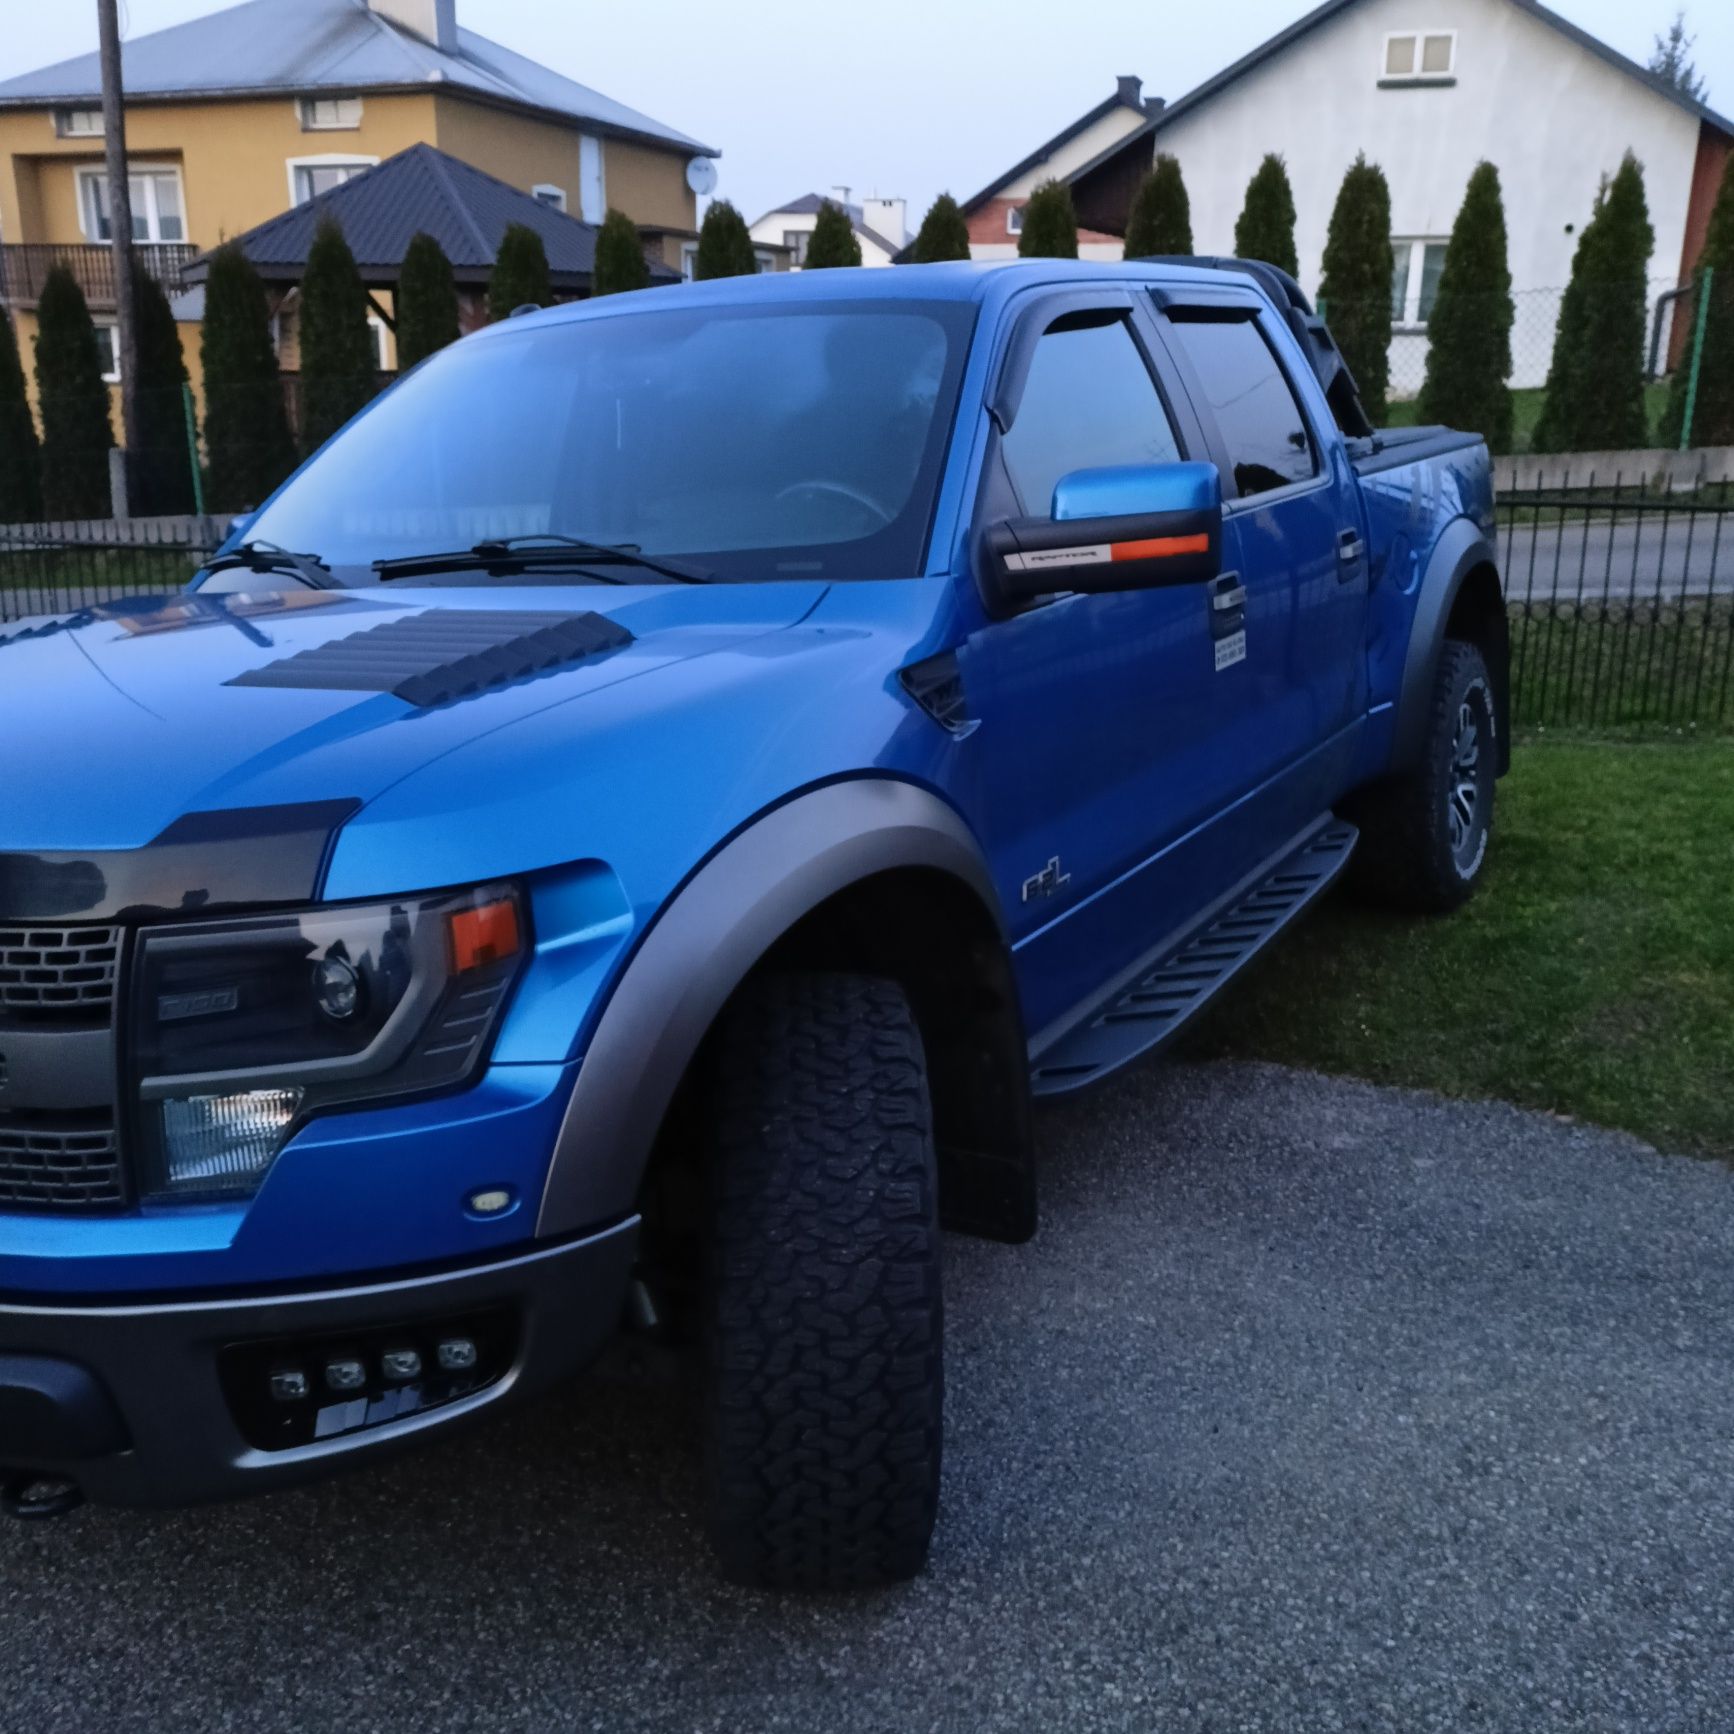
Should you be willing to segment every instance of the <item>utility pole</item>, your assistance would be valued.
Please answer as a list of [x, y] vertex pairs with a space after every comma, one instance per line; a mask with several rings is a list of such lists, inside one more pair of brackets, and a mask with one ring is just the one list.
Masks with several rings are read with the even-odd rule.
[[132, 288], [134, 268], [132, 212], [127, 158], [120, 36], [116, 0], [97, 0], [99, 27], [106, 170], [116, 308], [117, 359], [121, 385], [122, 437], [128, 471], [138, 450], [138, 362]]

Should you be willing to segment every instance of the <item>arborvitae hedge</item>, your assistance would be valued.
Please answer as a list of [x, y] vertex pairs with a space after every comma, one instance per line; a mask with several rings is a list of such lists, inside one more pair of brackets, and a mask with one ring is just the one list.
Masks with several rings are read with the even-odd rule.
[[1677, 303], [1675, 317], [1686, 322], [1686, 343], [1672, 380], [1663, 433], [1664, 443], [1677, 447], [1681, 437], [1699, 310], [1702, 301], [1706, 271], [1713, 271], [1708, 299], [1703, 354], [1690, 438], [1693, 447], [1734, 445], [1734, 161], [1725, 170], [1694, 280], [1697, 292]]
[[327, 216], [318, 225], [302, 279], [299, 304], [300, 395], [300, 431], [302, 451], [311, 454], [375, 396], [379, 354], [369, 321], [367, 292], [339, 223]]
[[1649, 445], [1644, 393], [1648, 262], [1654, 243], [1640, 164], [1628, 152], [1613, 180], [1599, 193], [1594, 213], [1579, 239], [1569, 283], [1562, 300], [1543, 408], [1533, 439], [1534, 449], [1541, 452], [1634, 450]]
[[25, 377], [12, 321], [6, 308], [0, 304], [0, 522], [34, 522], [42, 517], [40, 454], [38, 438], [27, 395]]
[[417, 232], [405, 250], [396, 291], [396, 357], [399, 373], [407, 372], [425, 358], [457, 340], [460, 334], [459, 302], [451, 264], [437, 241], [426, 233]]
[[854, 267], [862, 265], [862, 250], [847, 213], [832, 201], [826, 200], [821, 204], [808, 245], [804, 268], [811, 269]]
[[911, 251], [912, 262], [927, 263], [969, 259], [971, 255], [967, 223], [955, 199], [948, 193], [942, 193], [935, 200], [924, 217]]
[[114, 443], [110, 414], [110, 391], [102, 376], [102, 364], [93, 322], [82, 292], [68, 267], [57, 264], [47, 273], [39, 300], [35, 368], [42, 421], [42, 493], [45, 516], [55, 520], [108, 517], [111, 507], [108, 453]]
[[1297, 277], [1299, 269], [1295, 241], [1296, 212], [1292, 191], [1282, 157], [1267, 153], [1249, 183], [1244, 205], [1235, 228], [1235, 256], [1274, 265]]
[[539, 233], [525, 224], [512, 223], [505, 231], [498, 249], [488, 288], [488, 304], [490, 321], [507, 319], [518, 307], [529, 305], [546, 306], [553, 304], [553, 297], [545, 246]]
[[748, 227], [738, 210], [727, 200], [716, 200], [708, 207], [701, 223], [693, 276], [698, 280], [757, 274], [758, 265]]
[[644, 289], [650, 284], [649, 266], [637, 227], [625, 212], [610, 208], [598, 236], [592, 276], [592, 296], [601, 296]]
[[1358, 386], [1362, 403], [1375, 426], [1387, 419], [1394, 266], [1391, 239], [1391, 204], [1388, 184], [1382, 170], [1359, 154], [1344, 177], [1331, 217], [1324, 254], [1320, 296], [1324, 314]]
[[196, 500], [188, 435], [185, 390], [189, 377], [177, 324], [164, 290], [151, 276], [139, 270], [134, 279], [134, 329], [138, 353], [136, 445], [129, 468], [132, 510], [153, 515], [179, 515], [193, 512]]
[[1051, 180], [1038, 185], [1031, 194], [1024, 208], [1018, 250], [1021, 257], [1077, 258], [1078, 254], [1077, 221], [1071, 193], [1067, 184]]
[[201, 358], [206, 412], [204, 432], [208, 464], [207, 505], [213, 512], [233, 512], [258, 506], [294, 467], [295, 455], [277, 358], [272, 344], [269, 308], [263, 283], [238, 246], [230, 243], [213, 254], [207, 274], [205, 316], [201, 331]]
[[1194, 252], [1189, 199], [1178, 160], [1164, 153], [1156, 158], [1153, 169], [1144, 177], [1133, 200], [1126, 234], [1125, 255], [1128, 259], [1158, 256], [1190, 256]]
[[1419, 404], [1419, 419], [1481, 434], [1496, 454], [1511, 450], [1513, 412], [1508, 380], [1512, 370], [1511, 334], [1514, 318], [1505, 221], [1498, 171], [1484, 161], [1473, 172], [1451, 235], [1428, 327], [1429, 350]]

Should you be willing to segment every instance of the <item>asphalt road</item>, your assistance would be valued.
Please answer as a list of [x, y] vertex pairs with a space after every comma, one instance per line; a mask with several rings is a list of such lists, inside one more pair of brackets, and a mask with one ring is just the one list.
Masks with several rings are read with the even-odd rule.
[[1497, 551], [1510, 600], [1625, 601], [1676, 603], [1684, 598], [1734, 598], [1734, 513], [1724, 516], [1682, 514], [1616, 523], [1586, 521], [1517, 525], [1500, 532]]
[[8, 1730], [405, 1729], [887, 1730], [1715, 1730], [1734, 1719], [1734, 1185], [1724, 1168], [1650, 1153], [1628, 1140], [1496, 1106], [1465, 1106], [1253, 1066], [1153, 1066], [1045, 1117], [1047, 1220], [1029, 1248], [950, 1242], [950, 1437], [943, 1525], [928, 1576], [894, 1594], [815, 1600], [771, 1598], [716, 1585], [692, 1533], [695, 1480], [679, 1398], [665, 1386], [591, 1382], [510, 1421], [349, 1480], [233, 1508], [161, 1516], [87, 1511], [55, 1526], [0, 1528], [1, 1726]]

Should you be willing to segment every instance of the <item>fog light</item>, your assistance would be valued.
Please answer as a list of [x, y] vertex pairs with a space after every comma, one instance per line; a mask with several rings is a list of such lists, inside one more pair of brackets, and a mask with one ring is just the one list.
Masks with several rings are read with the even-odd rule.
[[419, 1377], [422, 1371], [422, 1360], [419, 1352], [413, 1349], [394, 1349], [385, 1351], [382, 1356], [382, 1369], [386, 1379], [393, 1382], [405, 1382]]
[[327, 1364], [324, 1375], [327, 1387], [334, 1392], [350, 1392], [359, 1390], [365, 1386], [367, 1378], [366, 1368], [360, 1360], [346, 1358], [332, 1361]]
[[455, 1338], [441, 1341], [437, 1348], [438, 1367], [446, 1371], [466, 1371], [475, 1367], [477, 1360], [477, 1349], [474, 1341], [466, 1338]]
[[165, 1191], [215, 1193], [253, 1190], [276, 1154], [299, 1108], [303, 1092], [298, 1089], [260, 1090], [222, 1096], [194, 1096], [160, 1103]]
[[298, 1369], [287, 1369], [272, 1372], [269, 1382], [271, 1395], [277, 1402], [296, 1402], [306, 1398], [309, 1391], [309, 1383], [305, 1372]]

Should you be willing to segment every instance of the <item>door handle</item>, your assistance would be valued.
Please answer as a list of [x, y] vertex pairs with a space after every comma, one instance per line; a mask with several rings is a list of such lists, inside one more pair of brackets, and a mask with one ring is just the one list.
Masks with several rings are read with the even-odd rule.
[[1243, 607], [1246, 599], [1246, 589], [1237, 576], [1231, 574], [1217, 580], [1211, 591], [1211, 606], [1213, 611], [1227, 613]]
[[1363, 558], [1365, 550], [1365, 544], [1357, 531], [1349, 530], [1340, 534], [1338, 544], [1339, 561], [1344, 565], [1359, 564]]

